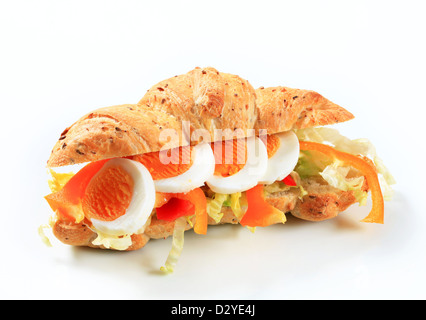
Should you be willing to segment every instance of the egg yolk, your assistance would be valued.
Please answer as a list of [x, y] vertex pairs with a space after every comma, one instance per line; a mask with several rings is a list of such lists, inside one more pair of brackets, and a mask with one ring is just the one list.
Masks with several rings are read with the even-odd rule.
[[235, 139], [229, 140], [216, 142], [211, 144], [214, 153], [215, 161], [215, 170], [214, 174], [219, 175], [223, 177], [227, 177], [235, 174], [241, 170], [245, 165], [247, 158], [247, 147], [245, 139]]
[[[216, 163], [214, 175], [219, 175], [223, 177], [227, 177], [235, 174], [241, 170], [245, 166], [246, 162], [247, 154], [247, 147], [245, 139], [236, 139], [232, 140], [228, 140], [220, 142], [216, 142], [211, 144], [213, 149]], [[268, 158], [271, 158], [276, 152], [279, 148], [280, 144], [280, 140], [277, 136], [273, 135], [267, 135], [266, 138], [267, 143], [266, 143]], [[231, 151], [232, 153], [232, 160], [231, 157]]]
[[280, 140], [277, 136], [273, 135], [267, 135], [266, 140], [267, 154], [268, 152], [268, 158], [270, 158], [276, 153], [280, 146]]
[[191, 155], [192, 147], [186, 146], [168, 150], [167, 151], [166, 158], [169, 163], [163, 163], [161, 159], [160, 152], [153, 152], [140, 155], [133, 156], [131, 160], [137, 161], [141, 163], [147, 168], [151, 175], [154, 180], [158, 180], [162, 179], [175, 177], [187, 171], [192, 166], [193, 162]]
[[112, 221], [125, 214], [127, 209], [130, 205], [132, 199], [134, 184], [132, 177], [124, 169], [119, 166], [112, 166], [102, 170], [92, 179], [87, 187], [86, 192], [82, 200], [82, 206], [85, 216], [89, 219], [95, 219], [105, 221]]
[[107, 160], [101, 160], [99, 161], [90, 163], [81, 169], [77, 174], [73, 175], [67, 183], [63, 186], [55, 185], [55, 188], [59, 188], [58, 191], [51, 194], [45, 197], [52, 209], [60, 215], [61, 219], [75, 221], [78, 223], [82, 221], [84, 217], [80, 209], [81, 200], [85, 193], [86, 189], [92, 178], [103, 167]]

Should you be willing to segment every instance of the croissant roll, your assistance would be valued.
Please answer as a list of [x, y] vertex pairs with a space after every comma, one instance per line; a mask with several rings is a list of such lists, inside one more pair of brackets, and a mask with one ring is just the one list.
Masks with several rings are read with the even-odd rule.
[[[270, 134], [296, 129], [337, 123], [352, 119], [353, 115], [343, 108], [333, 103], [314, 91], [279, 87], [254, 89], [249, 82], [236, 75], [218, 72], [215, 68], [197, 68], [187, 73], [164, 80], [151, 87], [137, 104], [127, 104], [98, 109], [84, 116], [61, 134], [48, 161], [48, 167], [56, 167], [94, 161], [115, 157], [121, 157], [158, 151], [165, 147], [170, 148], [187, 145], [192, 142], [191, 136], [194, 130], [202, 129], [210, 135], [210, 141], [222, 140], [224, 136], [215, 134], [215, 129], [227, 130], [230, 137], [236, 136], [243, 137], [253, 134], [254, 130], [265, 130]], [[169, 137], [173, 132], [177, 137]]]

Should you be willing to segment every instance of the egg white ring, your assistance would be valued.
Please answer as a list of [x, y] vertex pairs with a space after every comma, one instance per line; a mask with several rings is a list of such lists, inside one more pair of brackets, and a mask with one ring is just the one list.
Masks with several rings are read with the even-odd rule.
[[268, 159], [268, 164], [267, 169], [265, 174], [260, 181], [260, 183], [265, 184], [271, 184], [278, 180], [278, 181], [282, 180], [290, 174], [293, 170], [297, 164], [299, 157], [300, 152], [300, 148], [298, 139], [296, 135], [293, 131], [289, 131], [280, 133], [274, 135], [280, 139], [280, 144], [278, 149], [272, 157]]
[[213, 152], [209, 144], [205, 143], [201, 143], [193, 147], [191, 152], [192, 164], [190, 168], [185, 172], [175, 177], [167, 178], [158, 180], [154, 180], [156, 191], [168, 193], [185, 193], [204, 185], [205, 181], [211, 176], [213, 175], [215, 168], [215, 160]]
[[132, 178], [134, 182], [134, 185], [132, 197], [129, 207], [127, 209], [125, 214], [112, 221], [103, 221], [96, 219], [91, 219], [94, 228], [105, 234], [113, 236], [118, 236], [129, 235], [137, 233], [143, 233], [145, 225], [149, 218], [154, 207], [156, 196], [154, 182], [148, 170], [141, 163], [129, 159], [117, 158], [108, 161], [100, 170], [97, 174], [101, 174], [101, 172], [111, 166], [119, 166], [125, 170]]
[[224, 177], [217, 175], [213, 175], [207, 180], [207, 184], [213, 192], [227, 194], [246, 191], [256, 186], [261, 178], [263, 177], [267, 169], [268, 157], [266, 148], [263, 142], [257, 137], [249, 137], [247, 140], [247, 160], [245, 166], [235, 174], [228, 177]]

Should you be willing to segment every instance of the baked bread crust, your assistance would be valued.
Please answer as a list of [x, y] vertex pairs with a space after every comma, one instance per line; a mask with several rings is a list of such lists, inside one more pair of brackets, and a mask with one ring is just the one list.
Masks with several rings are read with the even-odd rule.
[[301, 129], [309, 127], [328, 125], [346, 121], [353, 119], [354, 117], [349, 111], [333, 103], [316, 92], [309, 90], [296, 89], [285, 87], [276, 87], [264, 88], [262, 87], [256, 90], [256, 101], [259, 114], [258, 120], [255, 125], [255, 129], [268, 129], [268, 133], [275, 133], [287, 131], [294, 129]]
[[127, 104], [98, 109], [84, 116], [63, 132], [53, 149], [47, 167], [56, 167], [88, 162], [117, 157], [122, 157], [156, 151], [160, 150], [167, 142], [171, 148], [189, 144], [181, 135], [170, 142], [160, 139], [161, 132], [166, 128], [182, 133], [182, 124], [174, 116], [161, 111], [155, 111], [144, 105], [137, 105]]
[[[279, 87], [253, 89], [249, 82], [238, 76], [220, 72], [211, 67], [202, 69], [197, 68], [185, 74], [164, 80], [151, 87], [138, 104], [127, 104], [98, 109], [86, 115], [64, 131], [55, 145], [47, 164], [50, 168], [94, 161], [116, 157], [121, 157], [158, 151], [164, 147], [170, 148], [187, 145], [191, 142], [191, 134], [197, 129], [203, 129], [210, 134], [210, 141], [224, 140], [223, 136], [215, 136], [215, 129], [230, 130], [229, 135], [241, 137], [249, 134], [247, 129], [266, 129], [269, 134], [314, 126], [333, 124], [353, 119], [353, 115], [343, 108], [333, 103], [314, 91]], [[167, 129], [173, 129], [178, 135], [177, 139], [165, 139], [172, 131]], [[185, 129], [182, 121], [189, 123], [189, 130]]]

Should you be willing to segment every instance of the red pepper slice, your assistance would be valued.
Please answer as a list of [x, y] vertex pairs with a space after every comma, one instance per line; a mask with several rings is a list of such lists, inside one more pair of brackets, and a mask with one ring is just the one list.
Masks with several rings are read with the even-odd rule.
[[282, 183], [283, 181], [286, 185], [291, 186], [297, 186], [297, 184], [293, 178], [292, 179], [291, 175], [288, 175], [287, 177], [282, 180]]
[[190, 201], [182, 199], [176, 198], [171, 198], [167, 203], [160, 207], [156, 209], [157, 217], [158, 219], [168, 221], [173, 221], [183, 216], [192, 216], [195, 212], [195, 207]]
[[[163, 200], [157, 201], [160, 203], [167, 202], [160, 207], [156, 208], [157, 214], [157, 218], [161, 220], [172, 221], [182, 216], [189, 216], [195, 214], [194, 232], [198, 234], [206, 234], [207, 230], [208, 218], [206, 206], [207, 206], [207, 201], [203, 191], [199, 188], [195, 188], [187, 193], [164, 194], [166, 195]], [[169, 206], [168, 204], [173, 200], [173, 201]]]

